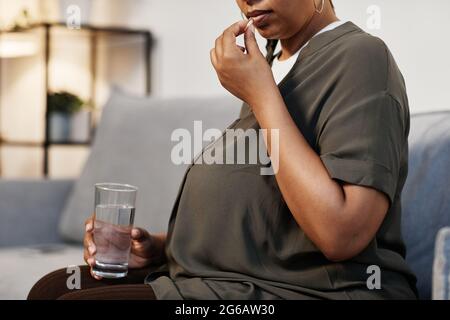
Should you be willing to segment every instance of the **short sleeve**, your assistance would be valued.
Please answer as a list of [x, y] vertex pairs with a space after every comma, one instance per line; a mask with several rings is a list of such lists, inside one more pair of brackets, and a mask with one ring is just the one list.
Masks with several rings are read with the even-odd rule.
[[400, 105], [394, 98], [385, 92], [380, 92], [354, 103], [338, 104], [326, 111], [320, 121], [321, 125], [317, 141], [320, 156], [331, 177], [352, 184], [359, 185], [373, 188], [384, 193], [389, 197], [391, 205], [394, 201], [399, 177], [399, 172], [407, 138], [405, 134], [406, 121]]

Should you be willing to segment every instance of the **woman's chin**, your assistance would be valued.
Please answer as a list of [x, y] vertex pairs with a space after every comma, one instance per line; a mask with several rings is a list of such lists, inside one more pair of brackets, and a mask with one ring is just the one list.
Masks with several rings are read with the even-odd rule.
[[279, 27], [280, 26], [278, 26], [274, 24], [265, 24], [267, 25], [259, 26], [257, 29], [258, 32], [263, 38], [268, 39], [279, 39], [279, 38], [282, 33]]

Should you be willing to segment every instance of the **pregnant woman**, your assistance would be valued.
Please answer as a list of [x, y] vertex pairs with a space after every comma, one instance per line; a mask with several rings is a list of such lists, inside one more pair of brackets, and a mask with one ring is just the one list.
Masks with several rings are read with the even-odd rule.
[[[82, 268], [81, 290], [70, 291], [66, 288], [67, 275], [64, 269], [51, 273], [39, 281], [30, 292], [29, 299], [358, 299], [416, 299], [415, 277], [405, 263], [405, 248], [401, 234], [401, 193], [407, 175], [408, 155], [409, 110], [404, 80], [390, 52], [382, 41], [366, 33], [352, 23], [338, 21], [331, 0], [237, 0], [238, 7], [252, 23], [244, 21], [233, 24], [216, 41], [210, 53], [212, 63], [223, 87], [244, 102], [239, 118], [228, 129], [257, 129], [278, 130], [278, 139], [266, 138], [264, 143], [272, 160], [277, 159], [278, 167], [275, 175], [261, 175], [262, 164], [208, 164], [195, 161], [186, 173], [171, 215], [167, 235], [150, 235], [144, 230], [134, 228], [129, 277], [119, 280], [100, 279], [89, 275], [96, 249], [92, 236], [92, 219], [86, 223], [85, 258], [88, 266]], [[259, 50], [254, 36], [255, 29], [268, 41], [266, 58]], [[214, 143], [225, 151], [236, 146], [223, 137]], [[245, 49], [236, 45], [236, 36], [245, 36]]]

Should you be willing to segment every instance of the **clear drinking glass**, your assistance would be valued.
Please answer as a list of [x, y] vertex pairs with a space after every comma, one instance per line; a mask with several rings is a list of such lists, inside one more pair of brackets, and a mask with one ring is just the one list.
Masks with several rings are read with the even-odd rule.
[[95, 257], [95, 265], [92, 271], [97, 275], [106, 278], [121, 278], [126, 276], [128, 272], [128, 266], [131, 244], [131, 231], [134, 223], [135, 207], [135, 201], [138, 188], [130, 185], [113, 183], [99, 183], [95, 185], [95, 206], [94, 229], [93, 235], [97, 251]]

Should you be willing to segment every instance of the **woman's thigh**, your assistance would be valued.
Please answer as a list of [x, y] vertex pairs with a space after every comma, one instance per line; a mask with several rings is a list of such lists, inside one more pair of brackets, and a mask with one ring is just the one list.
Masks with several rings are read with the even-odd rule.
[[[150, 269], [130, 269], [127, 277], [119, 279], [107, 279], [97, 280], [92, 277], [88, 266], [80, 266], [80, 289], [69, 289], [68, 281], [72, 274], [67, 272], [67, 269], [59, 269], [45, 276], [36, 283], [30, 291], [28, 298], [30, 300], [53, 300], [65, 297], [64, 298], [82, 299], [81, 297], [86, 291], [86, 297], [98, 294], [99, 290], [103, 291], [102, 295], [107, 296], [106, 292], [112, 291], [112, 295], [122, 292], [121, 299], [126, 299], [125, 295], [134, 295], [143, 293], [142, 299], [146, 293], [154, 299], [153, 291], [149, 285], [144, 284], [144, 280]], [[130, 299], [138, 299], [138, 297], [133, 297]], [[96, 289], [88, 293], [87, 291]], [[124, 289], [119, 287], [125, 286]], [[125, 288], [129, 291], [124, 291]], [[117, 287], [117, 289], [111, 289]]]
[[154, 293], [150, 285], [142, 283], [138, 284], [120, 285], [106, 286], [82, 290], [75, 290], [69, 293], [63, 295], [58, 298], [58, 300], [156, 300]]

